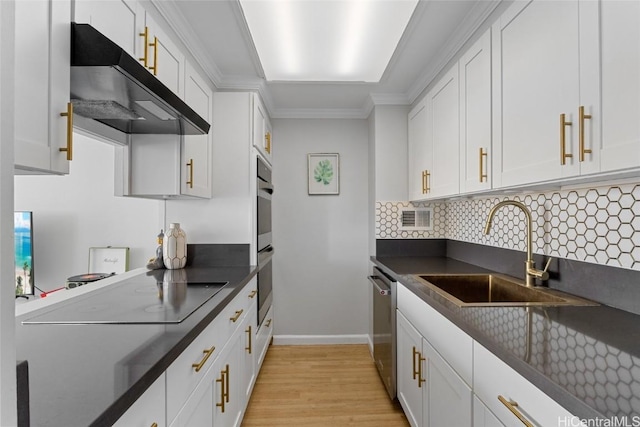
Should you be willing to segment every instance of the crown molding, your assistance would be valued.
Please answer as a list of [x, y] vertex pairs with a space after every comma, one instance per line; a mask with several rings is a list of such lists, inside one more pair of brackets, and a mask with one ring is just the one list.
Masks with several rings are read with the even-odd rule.
[[271, 118], [278, 119], [367, 119], [371, 113], [362, 108], [333, 108], [329, 109], [276, 109], [271, 113]]

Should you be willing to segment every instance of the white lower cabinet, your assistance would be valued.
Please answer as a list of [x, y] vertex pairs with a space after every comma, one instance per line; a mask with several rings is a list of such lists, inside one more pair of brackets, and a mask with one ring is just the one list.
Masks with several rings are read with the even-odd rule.
[[223, 427], [239, 426], [243, 417], [250, 393], [257, 375], [257, 371], [253, 346], [256, 341], [255, 327], [257, 314], [256, 281], [254, 278], [173, 363], [167, 371], [167, 419], [172, 427], [210, 426]]
[[256, 347], [257, 356], [256, 363], [256, 367], [257, 371], [261, 367], [267, 352], [270, 343], [273, 336], [274, 321], [273, 312], [273, 307], [270, 307], [264, 320], [258, 331], [257, 330]]
[[504, 427], [504, 424], [499, 421], [498, 419], [477, 396], [474, 395], [473, 408], [473, 427]]
[[165, 409], [165, 374], [162, 374], [147, 390], [127, 411], [114, 425], [114, 427], [150, 427], [148, 426], [162, 427], [166, 426]]
[[[571, 419], [576, 419], [572, 414], [527, 380], [479, 343], [474, 342], [474, 393], [505, 426], [520, 426], [524, 423], [515, 415], [515, 411], [529, 422], [536, 426], [544, 426], [561, 425], [563, 420], [568, 423]], [[511, 409], [507, 406], [511, 405]]]

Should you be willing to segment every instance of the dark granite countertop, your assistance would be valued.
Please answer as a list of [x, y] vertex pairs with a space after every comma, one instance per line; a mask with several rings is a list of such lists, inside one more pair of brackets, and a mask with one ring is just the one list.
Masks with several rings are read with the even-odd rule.
[[412, 274], [431, 273], [440, 274], [463, 273], [487, 273], [486, 269], [445, 257], [371, 257], [372, 261], [459, 327], [573, 414], [582, 419], [625, 417], [630, 420], [640, 416], [640, 316], [606, 306], [554, 307], [538, 307], [527, 309], [523, 307], [458, 307], [413, 278]]
[[[185, 268], [190, 283], [230, 282], [226, 286], [182, 322], [175, 324], [37, 325], [22, 325], [21, 320], [33, 317], [32, 313], [16, 319], [17, 360], [28, 360], [31, 425], [39, 427], [110, 426], [127, 410], [240, 291], [258, 271], [258, 266], [248, 266], [236, 267], [213, 267]], [[143, 273], [127, 280], [156, 280]]]

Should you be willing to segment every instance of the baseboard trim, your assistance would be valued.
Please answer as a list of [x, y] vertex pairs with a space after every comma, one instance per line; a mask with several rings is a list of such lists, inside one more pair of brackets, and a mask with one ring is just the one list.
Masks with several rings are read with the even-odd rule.
[[273, 335], [273, 345], [317, 345], [340, 344], [369, 344], [368, 335], [364, 334], [360, 335]]

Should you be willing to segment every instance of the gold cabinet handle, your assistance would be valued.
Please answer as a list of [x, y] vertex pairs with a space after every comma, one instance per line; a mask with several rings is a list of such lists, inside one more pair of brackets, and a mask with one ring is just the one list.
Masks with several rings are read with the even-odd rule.
[[189, 169], [189, 178], [186, 183], [189, 187], [189, 188], [193, 188], [193, 172], [194, 166], [193, 159], [190, 159], [189, 162], [186, 163], [186, 165]]
[[422, 190], [422, 194], [425, 194], [426, 192], [426, 170], [423, 170], [421, 174], [421, 180]]
[[257, 290], [252, 290], [252, 292], [248, 295], [248, 299], [249, 298], [253, 299], [257, 294]]
[[226, 364], [225, 373], [226, 380], [225, 381], [225, 392], [224, 390], [225, 398], [226, 402], [229, 403], [230, 394], [229, 390], [230, 384], [230, 371], [229, 364]]
[[155, 421], [151, 426], [152, 427], [158, 427], [158, 425]]
[[66, 117], [67, 119], [66, 147], [59, 148], [59, 152], [66, 152], [66, 159], [71, 162], [73, 158], [73, 105], [70, 101], [67, 104], [67, 111], [60, 113], [60, 117]]
[[148, 66], [148, 69], [153, 71], [153, 75], [157, 77], [158, 69], [158, 38], [154, 36], [154, 41], [152, 42], [147, 45], [154, 48], [153, 61], [154, 66]]
[[426, 359], [422, 357], [422, 353], [418, 353], [419, 357], [418, 358], [418, 387], [421, 388], [422, 384], [426, 382], [426, 380], [423, 376], [422, 367], [422, 362], [426, 361]]
[[239, 310], [237, 310], [235, 311], [235, 315], [230, 318], [231, 321], [235, 323], [239, 318], [242, 314], [243, 313], [243, 309]]
[[416, 380], [419, 373], [417, 368], [416, 367], [416, 356], [419, 356], [419, 352], [417, 351], [415, 346], [413, 346], [412, 362], [413, 366], [413, 379]]
[[216, 407], [220, 407], [223, 414], [225, 411], [225, 404], [227, 401], [225, 392], [226, 388], [225, 384], [228, 380], [226, 375], [228, 371], [229, 365], [227, 364], [225, 370], [220, 371], [220, 378], [216, 379], [216, 383], [220, 383], [221, 387], [220, 392], [221, 392], [220, 397], [220, 403], [216, 403]]
[[203, 350], [204, 355], [202, 359], [199, 363], [193, 363], [191, 368], [195, 368], [195, 372], [199, 372], [213, 353], [215, 349], [214, 345], [209, 349]]
[[565, 128], [568, 126], [572, 126], [572, 122], [566, 120], [566, 116], [564, 113], [560, 115], [560, 149], [561, 165], [566, 165], [566, 158], [572, 158], [572, 154], [566, 154], [566, 133]]
[[272, 319], [268, 319], [265, 323], [266, 328], [267, 327], [270, 327], [272, 322]]
[[527, 420], [517, 408], [518, 407], [518, 403], [514, 401], [508, 400], [501, 395], [498, 395], [498, 399], [503, 405], [507, 407], [511, 413], [515, 415], [525, 426], [530, 427], [534, 427], [532, 423]]
[[271, 154], [271, 136], [270, 132], [267, 132], [265, 135], [265, 140], [266, 144], [265, 147], [265, 151], [270, 154]]
[[585, 154], [591, 154], [593, 150], [585, 148], [585, 119], [591, 119], [593, 115], [585, 114], [585, 107], [580, 105], [579, 110], [579, 161], [581, 162], [585, 161]]
[[425, 194], [429, 193], [431, 189], [430, 188], [430, 173], [427, 169], [425, 172]]
[[488, 179], [488, 175], [484, 172], [484, 165], [483, 158], [487, 158], [487, 162], [488, 160], [488, 153], [484, 151], [483, 147], [480, 147], [479, 152], [479, 181], [480, 183], [485, 182], [482, 180]]
[[148, 44], [149, 46], [148, 37], [149, 35], [147, 26], [145, 26], [144, 31], [145, 32], [139, 33], [139, 36], [143, 37], [143, 45], [144, 47], [143, 56], [138, 60], [143, 62], [144, 67], [147, 68], [148, 66]]
[[250, 324], [245, 332], [248, 334], [248, 346], [244, 348], [250, 355], [252, 352], [252, 327]]

